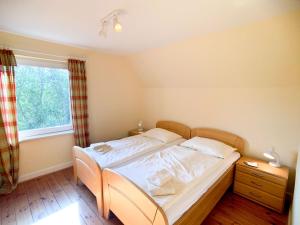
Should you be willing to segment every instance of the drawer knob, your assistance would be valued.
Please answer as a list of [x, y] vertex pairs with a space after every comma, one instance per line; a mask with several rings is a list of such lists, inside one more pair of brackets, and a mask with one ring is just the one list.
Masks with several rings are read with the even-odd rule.
[[257, 198], [261, 198], [261, 196], [257, 194], [256, 194], [253, 192], [249, 192], [249, 194]]
[[258, 187], [262, 187], [262, 185], [257, 183], [253, 181], [251, 181], [252, 184], [258, 186]]

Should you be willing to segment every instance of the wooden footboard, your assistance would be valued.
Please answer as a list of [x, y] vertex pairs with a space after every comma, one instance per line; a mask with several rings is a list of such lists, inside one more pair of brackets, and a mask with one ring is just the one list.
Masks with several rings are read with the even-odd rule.
[[[108, 219], [110, 211], [114, 213], [125, 225], [168, 225], [167, 217], [161, 207], [149, 196], [141, 189], [129, 180], [116, 172], [106, 168], [103, 172], [104, 210], [104, 217]], [[200, 225], [221, 198], [229, 187], [233, 182], [234, 165], [232, 165], [214, 184], [192, 207], [185, 212], [175, 224], [178, 225]]]
[[114, 213], [125, 225], [168, 225], [167, 219], [163, 211], [152, 198], [151, 198], [141, 189], [129, 180], [114, 171], [106, 168], [103, 172], [104, 216], [107, 220], [109, 217], [110, 211]]
[[96, 161], [89, 157], [80, 147], [74, 145], [73, 150], [73, 160], [74, 178], [77, 183], [79, 180], [88, 187], [88, 188], [95, 196], [97, 200], [98, 211], [101, 216], [103, 216], [103, 202], [102, 181], [102, 172], [100, 167], [96, 162]]

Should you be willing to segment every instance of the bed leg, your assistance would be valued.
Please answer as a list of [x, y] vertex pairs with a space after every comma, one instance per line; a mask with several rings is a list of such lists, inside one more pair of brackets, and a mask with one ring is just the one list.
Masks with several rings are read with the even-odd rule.
[[103, 217], [107, 220], [111, 219], [110, 218], [110, 210], [106, 211], [105, 210]]
[[104, 205], [103, 217], [107, 220], [109, 220], [110, 216], [110, 210], [107, 206], [106, 208], [106, 205]]
[[76, 159], [75, 155], [75, 151], [74, 147], [75, 148], [74, 146], [72, 152], [73, 162], [73, 178], [76, 184], [80, 183], [79, 182], [77, 174], [77, 170]]
[[100, 194], [96, 196], [97, 206], [99, 215], [103, 217], [103, 208], [102, 199], [102, 195]]
[[75, 177], [74, 175], [74, 180], [76, 185], [79, 185], [80, 184], [80, 180], [77, 176]]
[[73, 178], [75, 183], [78, 184], [79, 184], [79, 179], [77, 175], [77, 171], [76, 166], [73, 166]]

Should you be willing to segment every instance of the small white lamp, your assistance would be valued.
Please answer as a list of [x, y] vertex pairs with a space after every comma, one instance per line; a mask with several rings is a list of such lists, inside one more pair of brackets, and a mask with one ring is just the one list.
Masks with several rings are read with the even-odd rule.
[[262, 154], [267, 158], [271, 160], [275, 160], [273, 161], [269, 161], [269, 164], [274, 167], [278, 167], [282, 166], [280, 164], [280, 159], [279, 154], [275, 151], [273, 147], [271, 148], [267, 151]]
[[143, 127], [143, 121], [139, 121], [138, 124], [138, 132], [143, 132], [144, 128]]

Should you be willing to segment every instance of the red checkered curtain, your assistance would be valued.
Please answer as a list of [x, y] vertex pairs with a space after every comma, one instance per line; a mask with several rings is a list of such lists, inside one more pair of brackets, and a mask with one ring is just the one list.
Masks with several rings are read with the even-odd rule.
[[0, 193], [8, 193], [15, 189], [18, 181], [19, 163], [19, 152], [18, 131], [17, 126], [16, 103], [15, 81], [14, 66], [16, 66], [16, 61], [13, 52], [10, 50], [0, 50], [0, 173], [1, 177], [0, 182]]
[[70, 73], [71, 102], [72, 114], [73, 127], [74, 131], [75, 142], [76, 146], [85, 147], [89, 146], [88, 118], [87, 103], [86, 79], [85, 62], [78, 60], [70, 59], [68, 61], [68, 69]]

